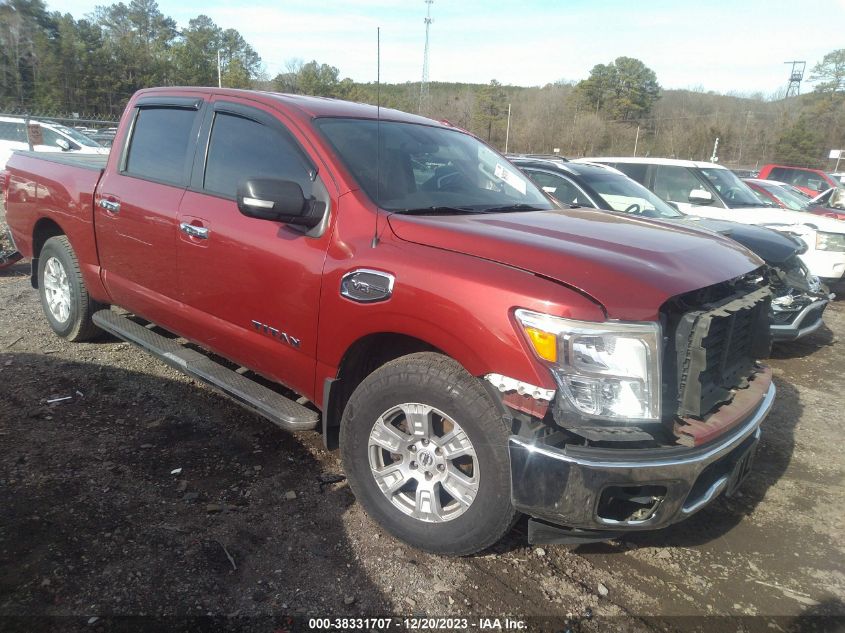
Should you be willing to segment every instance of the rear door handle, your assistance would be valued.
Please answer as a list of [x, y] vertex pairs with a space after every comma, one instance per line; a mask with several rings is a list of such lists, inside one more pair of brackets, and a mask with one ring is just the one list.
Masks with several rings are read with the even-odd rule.
[[208, 239], [209, 229], [205, 227], [200, 227], [184, 222], [180, 223], [180, 230], [187, 235], [199, 239]]
[[120, 203], [116, 201], [101, 198], [98, 203], [99, 206], [105, 210], [110, 213], [115, 214], [119, 213], [120, 209]]

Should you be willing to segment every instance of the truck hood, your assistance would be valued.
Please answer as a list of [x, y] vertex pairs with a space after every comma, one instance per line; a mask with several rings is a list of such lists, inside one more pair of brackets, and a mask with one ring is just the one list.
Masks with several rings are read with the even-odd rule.
[[686, 216], [675, 220], [664, 220], [670, 222], [707, 229], [735, 240], [756, 254], [768, 264], [774, 266], [782, 264], [805, 249], [805, 245], [789, 235], [762, 226], [748, 225], [726, 220], [711, 219], [694, 216]]
[[671, 297], [747, 274], [762, 264], [761, 260], [734, 241], [689, 227], [619, 216], [591, 209], [573, 209], [486, 215], [434, 216], [391, 215], [388, 222], [396, 236], [402, 240], [469, 255], [515, 267], [549, 278], [580, 291], [602, 304], [610, 318], [630, 320], [653, 320], [657, 317], [660, 306]]

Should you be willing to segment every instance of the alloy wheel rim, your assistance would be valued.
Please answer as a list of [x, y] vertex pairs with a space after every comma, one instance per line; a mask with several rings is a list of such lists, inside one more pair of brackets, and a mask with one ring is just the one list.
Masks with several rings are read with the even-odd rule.
[[65, 268], [59, 259], [55, 257], [50, 257], [45, 264], [43, 281], [48, 308], [53, 317], [60, 323], [64, 323], [70, 318], [71, 290], [68, 276]]
[[436, 408], [421, 403], [403, 403], [389, 409], [379, 416], [372, 428], [368, 441], [368, 457], [372, 474], [379, 488], [392, 505], [407, 515], [426, 523], [441, 523], [455, 519], [467, 511], [477, 496], [480, 478], [478, 459], [474, 446], [465, 432], [455, 420]]

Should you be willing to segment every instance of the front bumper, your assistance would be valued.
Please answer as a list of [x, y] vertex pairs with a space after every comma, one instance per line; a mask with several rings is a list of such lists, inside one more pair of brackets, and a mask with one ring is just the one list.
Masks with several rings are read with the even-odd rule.
[[770, 328], [773, 341], [777, 342], [792, 341], [799, 339], [816, 331], [823, 325], [822, 315], [829, 301], [824, 299], [815, 301], [809, 304], [797, 313], [793, 319], [788, 323], [782, 324], [771, 324]]
[[[583, 530], [605, 530], [613, 532], [660, 528], [689, 517], [726, 491], [731, 493], [748, 472], [760, 435], [760, 426], [772, 407], [776, 391], [773, 383], [749, 418], [733, 430], [710, 443], [696, 448], [674, 447], [659, 449], [606, 449], [578, 446], [555, 447], [516, 436], [509, 437], [509, 451], [511, 463], [512, 500], [516, 508], [532, 517], [560, 525]], [[635, 509], [632, 516], [625, 516], [630, 508]]]

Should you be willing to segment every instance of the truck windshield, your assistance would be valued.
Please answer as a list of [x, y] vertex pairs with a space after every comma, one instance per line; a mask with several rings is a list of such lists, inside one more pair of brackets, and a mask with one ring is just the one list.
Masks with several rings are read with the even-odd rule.
[[677, 210], [646, 188], [622, 174], [610, 173], [589, 173], [585, 171], [580, 175], [583, 179], [613, 210], [631, 213], [645, 217], [656, 218], [681, 218], [685, 215]]
[[802, 211], [808, 210], [810, 206], [810, 202], [807, 198], [797, 195], [784, 187], [778, 185], [760, 184], [760, 186], [781, 202], [787, 208], [791, 210]]
[[314, 121], [367, 195], [381, 208], [392, 211], [410, 213], [454, 214], [484, 212], [514, 212], [557, 208], [536, 186], [499, 154], [470, 135], [455, 130], [418, 124], [363, 119], [321, 118]]
[[757, 207], [763, 206], [759, 200], [748, 186], [739, 179], [734, 173], [727, 169], [713, 168], [700, 168], [701, 172], [717, 192], [728, 208]]

